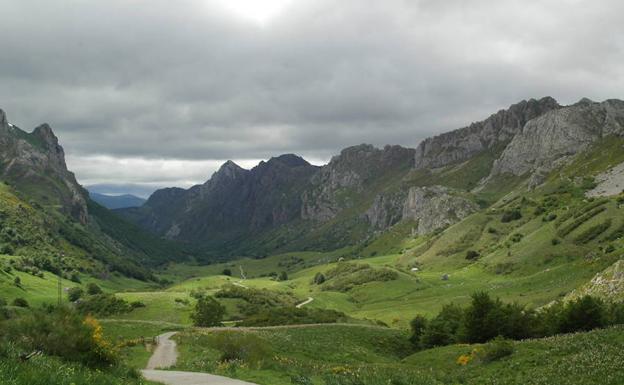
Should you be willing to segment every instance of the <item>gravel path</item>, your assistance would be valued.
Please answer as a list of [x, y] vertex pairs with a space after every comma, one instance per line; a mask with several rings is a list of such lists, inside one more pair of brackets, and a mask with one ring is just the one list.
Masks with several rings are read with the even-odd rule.
[[178, 332], [169, 332], [158, 336], [158, 344], [147, 365], [146, 369], [168, 368], [176, 363], [177, 359], [176, 342], [170, 339], [170, 338]]
[[175, 365], [178, 356], [176, 348], [176, 342], [170, 339], [177, 332], [168, 332], [157, 337], [158, 341], [158, 345], [147, 365], [146, 369], [142, 371], [143, 376], [148, 380], [170, 385], [257, 385], [251, 383], [219, 376], [203, 373], [176, 371], [160, 370], [154, 370], [157, 368], [167, 368]]
[[163, 383], [169, 385], [256, 385], [256, 384], [214, 375], [202, 373], [156, 370], [143, 370], [142, 372], [144, 377], [149, 380]]

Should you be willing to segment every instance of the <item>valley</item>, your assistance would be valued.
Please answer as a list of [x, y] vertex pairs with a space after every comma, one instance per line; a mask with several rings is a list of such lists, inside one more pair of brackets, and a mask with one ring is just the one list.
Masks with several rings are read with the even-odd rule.
[[[71, 354], [49, 348], [50, 341], [19, 328], [23, 319], [36, 330], [60, 311], [70, 311], [74, 328], [90, 327], [95, 353], [113, 355], [115, 371], [89, 382], [90, 363], [71, 361], [82, 378], [68, 376], [51, 380], [59, 384], [81, 384], [146, 383], [137, 370], [145, 368], [155, 346], [154, 336], [174, 331], [179, 357], [172, 370], [210, 373], [260, 384], [336, 385], [502, 383], [548, 384], [561, 378], [568, 384], [620, 384], [623, 380], [618, 364], [623, 350], [622, 261], [624, 253], [624, 195], [620, 169], [624, 161], [624, 102], [615, 99], [597, 103], [585, 100], [563, 107], [551, 98], [520, 102], [476, 124], [423, 141], [418, 148], [357, 146], [347, 148], [321, 168], [291, 154], [276, 156], [248, 171], [228, 160], [206, 183], [186, 189], [172, 188], [156, 191], [142, 206], [107, 209], [92, 201], [65, 166], [62, 150], [48, 125], [29, 134], [9, 124], [1, 112], [0, 255], [0, 307], [6, 327], [28, 336], [23, 342], [0, 330], [5, 361], [15, 362], [27, 349], [43, 352], [44, 358], [34, 358], [32, 367], [16, 372], [0, 363], [0, 373], [15, 384], [42, 383], [22, 376], [41, 376], [39, 365], [56, 365]], [[502, 309], [523, 308], [516, 316], [531, 315], [535, 328], [520, 337], [503, 329], [505, 340], [470, 341], [465, 330], [477, 293], [488, 293]], [[575, 305], [584, 299], [598, 303], [599, 323], [591, 327], [563, 328]], [[416, 320], [422, 320], [428, 333], [440, 333], [435, 343], [421, 343]], [[460, 319], [443, 319], [441, 331], [432, 326], [454, 308]], [[506, 350], [505, 356], [489, 359], [485, 351]], [[583, 371], [568, 366], [568, 361], [583, 362]], [[496, 313], [496, 323], [513, 322]]]

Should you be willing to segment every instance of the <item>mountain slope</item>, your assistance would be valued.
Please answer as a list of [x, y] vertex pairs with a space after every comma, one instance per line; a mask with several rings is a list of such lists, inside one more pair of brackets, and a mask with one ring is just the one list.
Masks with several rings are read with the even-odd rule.
[[[624, 102], [616, 100], [595, 103], [585, 99], [571, 106], [561, 106], [552, 97], [523, 101], [469, 126], [424, 140], [415, 150], [392, 145], [379, 149], [367, 144], [346, 148], [323, 167], [315, 168], [296, 156], [288, 156], [305, 171], [295, 175], [291, 172], [297, 167], [284, 167], [277, 157], [251, 170], [244, 170], [229, 161], [205, 184], [188, 190], [168, 189], [156, 191], [143, 208], [120, 211], [126, 218], [161, 236], [201, 245], [205, 248], [253, 255], [292, 250], [332, 250], [348, 246], [356, 254], [385, 231], [401, 224], [403, 233], [423, 235], [442, 230], [495, 203], [506, 194], [534, 189], [547, 181], [554, 171], [573, 161], [576, 156], [608, 137], [624, 136]], [[275, 176], [276, 165], [281, 165], [280, 178]], [[263, 180], [260, 174], [274, 175]]]
[[139, 207], [144, 204], [146, 200], [142, 198], [129, 194], [119, 195], [109, 195], [92, 192], [89, 192], [89, 195], [92, 200], [109, 209], [116, 209], [132, 207]]

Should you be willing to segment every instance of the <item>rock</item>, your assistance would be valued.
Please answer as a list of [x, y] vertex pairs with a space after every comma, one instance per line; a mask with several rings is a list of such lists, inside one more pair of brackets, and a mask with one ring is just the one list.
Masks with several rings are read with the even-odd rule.
[[321, 222], [325, 222], [335, 217], [340, 211], [352, 207], [359, 199], [365, 189], [379, 188], [379, 181], [389, 175], [398, 174], [402, 171], [407, 172], [411, 167], [413, 160], [414, 150], [396, 146], [387, 146], [382, 149], [366, 144], [345, 148], [316, 174], [311, 180], [311, 187], [304, 192], [301, 218]]
[[509, 142], [522, 128], [526, 122], [547, 112], [561, 107], [552, 97], [546, 97], [539, 100], [532, 99], [512, 105], [506, 110], [501, 110], [483, 121], [471, 124], [470, 126], [449, 132], [422, 141], [415, 151], [415, 169], [437, 168], [467, 160], [485, 150]]
[[48, 124], [39, 125], [32, 133], [25, 132], [17, 127], [9, 125], [5, 113], [0, 110], [0, 163], [1, 177], [9, 181], [24, 191], [29, 191], [30, 198], [34, 199], [43, 205], [53, 206], [60, 205], [63, 211], [84, 224], [88, 223], [88, 214], [86, 201], [88, 194], [77, 182], [73, 173], [68, 171], [65, 161], [64, 152], [52, 130]]
[[429, 187], [412, 187], [409, 191], [403, 208], [402, 219], [408, 219], [415, 220], [417, 223], [416, 233], [420, 234], [426, 234], [453, 224], [461, 220], [479, 209], [473, 202], [457, 194], [452, 189], [441, 186], [431, 186]]
[[[587, 192], [585, 196], [592, 197], [618, 195], [624, 191], [624, 162], [613, 167], [607, 171], [596, 176], [595, 181], [598, 184], [595, 188]], [[622, 151], [624, 151], [623, 147]]]
[[602, 103], [596, 103], [584, 100], [574, 105], [550, 111], [538, 117], [527, 122], [519, 134], [515, 135], [498, 160], [495, 161], [490, 177], [507, 173], [519, 176], [526, 175], [533, 176], [532, 186], [539, 184], [542, 179], [539, 175], [544, 175], [559, 166], [569, 161], [573, 156], [586, 149], [594, 142], [609, 135], [624, 136], [624, 102], [615, 100], [609, 100]]

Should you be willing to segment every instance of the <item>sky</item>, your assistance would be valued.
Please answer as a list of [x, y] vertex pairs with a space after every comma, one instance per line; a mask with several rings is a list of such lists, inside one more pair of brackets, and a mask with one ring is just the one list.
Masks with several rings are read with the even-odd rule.
[[80, 183], [105, 193], [129, 192], [144, 196], [159, 187], [185, 187], [204, 182], [228, 158], [249, 169], [265, 158], [295, 152], [314, 164], [324, 164], [343, 148], [361, 143], [415, 145], [428, 136], [468, 125], [521, 100], [549, 95], [566, 105], [585, 97], [599, 101], [610, 98], [624, 98], [624, 2], [616, 0], [485, 1], [479, 0], [175, 0], [0, 0], [0, 105], [12, 123], [28, 131], [45, 121], [51, 125], [65, 150], [69, 168], [75, 172]]

